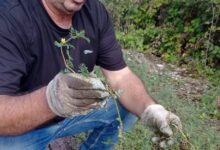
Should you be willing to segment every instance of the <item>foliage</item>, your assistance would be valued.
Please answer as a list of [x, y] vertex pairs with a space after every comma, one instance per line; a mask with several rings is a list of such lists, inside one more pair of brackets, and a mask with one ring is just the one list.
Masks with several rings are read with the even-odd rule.
[[[202, 74], [211, 75], [220, 69], [220, 0], [142, 0], [111, 0], [113, 1], [102, 0], [107, 7], [113, 19], [117, 33], [118, 38], [124, 48], [136, 49], [140, 51], [150, 52], [162, 57], [167, 61], [177, 63], [180, 65], [188, 65], [192, 70]], [[210, 70], [213, 72], [210, 74]]]
[[201, 103], [201, 107], [205, 108], [204, 109], [204, 111], [202, 115], [201, 116], [201, 117], [206, 118], [211, 116], [213, 118], [220, 120], [220, 114], [219, 107], [218, 109], [216, 105], [216, 101], [219, 96], [220, 86], [216, 86], [218, 87], [213, 87], [205, 92], [203, 96], [202, 95]]
[[87, 66], [85, 64], [81, 64], [79, 68], [80, 68], [80, 69], [79, 73], [83, 75], [83, 76], [88, 78], [90, 76], [90, 72], [88, 70]]
[[[73, 60], [72, 56], [70, 54], [70, 50], [74, 50], [75, 48], [75, 46], [70, 43], [73, 39], [74, 40], [78, 38], [81, 38], [87, 41], [88, 42], [90, 42], [90, 38], [89, 40], [85, 35], [85, 32], [83, 31], [78, 31], [71, 27], [70, 29], [69, 36], [71, 36], [67, 39], [63, 38], [61, 38], [60, 42], [56, 41], [54, 43], [55, 46], [59, 48], [64, 62], [66, 68], [65, 68], [64, 72], [70, 72], [75, 73], [74, 69]], [[82, 63], [80, 67], [80, 71], [84, 76], [88, 76], [88, 72], [86, 66], [83, 64]]]
[[[90, 39], [85, 36], [85, 32], [83, 31], [78, 31], [71, 27], [70, 30], [68, 39], [62, 38], [61, 38], [60, 42], [55, 41], [54, 44], [55, 46], [59, 48], [65, 65], [65, 68], [64, 73], [76, 73], [74, 70], [73, 59], [71, 55], [70, 54], [70, 50], [74, 50], [75, 48], [75, 46], [70, 43], [71, 41], [76, 39], [81, 38], [87, 41], [88, 42], [90, 42]], [[123, 124], [119, 110], [117, 100], [117, 96], [118, 98], [121, 92], [120, 93], [120, 88], [119, 91], [117, 91], [113, 90], [107, 83], [105, 80], [101, 80], [103, 78], [99, 78], [102, 82], [105, 87], [106, 92], [108, 92], [111, 97], [113, 97], [116, 109], [118, 116], [117, 121], [118, 119], [119, 125], [119, 130], [118, 134], [119, 140], [123, 138], [122, 134], [123, 130]], [[87, 66], [85, 64], [81, 64], [79, 67], [79, 73], [84, 77], [88, 78], [92, 76], [88, 70]], [[95, 75], [96, 77], [95, 73], [93, 76]], [[66, 57], [65, 55], [66, 53]]]
[[[185, 134], [196, 150], [204, 149], [205, 150], [213, 150], [218, 149], [219, 144], [220, 136], [219, 132], [216, 132], [211, 122], [214, 122], [210, 118], [210, 116], [203, 117], [204, 112], [208, 112], [210, 108], [204, 107], [199, 104], [196, 104], [190, 101], [185, 100], [180, 98], [175, 94], [176, 92], [175, 82], [172, 78], [167, 75], [163, 75], [155, 74], [149, 71], [147, 62], [141, 64], [137, 63], [132, 60], [127, 60], [127, 62], [130, 67], [142, 80], [148, 88], [149, 93], [163, 105], [170, 110], [175, 113], [181, 118], [183, 125], [183, 129]], [[124, 149], [139, 150], [151, 150], [149, 149], [155, 150], [160, 149], [152, 143], [151, 138], [153, 135], [152, 130], [144, 126], [139, 122], [133, 129], [133, 130], [127, 133], [124, 139], [125, 140], [124, 145]], [[183, 137], [177, 133], [174, 133], [178, 136], [175, 139], [175, 144], [169, 150], [183, 150], [184, 148], [188, 150], [193, 149], [191, 145], [186, 145], [185, 141]], [[215, 94], [220, 90], [218, 87]], [[208, 93], [211, 95], [212, 93]]]

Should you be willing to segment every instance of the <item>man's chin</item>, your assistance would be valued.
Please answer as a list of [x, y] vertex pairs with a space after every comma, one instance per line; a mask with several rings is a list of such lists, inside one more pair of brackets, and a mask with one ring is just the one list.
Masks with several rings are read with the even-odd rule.
[[72, 15], [76, 12], [80, 10], [81, 9], [77, 10], [66, 10], [66, 14], [71, 15]]
[[73, 7], [66, 7], [66, 13], [71, 14], [73, 14], [78, 11], [83, 7], [81, 6], [77, 6]]

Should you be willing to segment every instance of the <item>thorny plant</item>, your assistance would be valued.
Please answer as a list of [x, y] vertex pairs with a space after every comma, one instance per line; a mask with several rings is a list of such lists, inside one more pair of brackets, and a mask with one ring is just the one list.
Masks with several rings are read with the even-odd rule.
[[[73, 59], [69, 51], [75, 49], [75, 46], [69, 43], [71, 42], [71, 41], [76, 39], [81, 38], [85, 40], [89, 43], [90, 41], [90, 39], [85, 36], [85, 32], [83, 31], [78, 31], [71, 27], [70, 30], [68, 39], [62, 38], [61, 38], [60, 42], [56, 41], [54, 43], [55, 46], [59, 48], [64, 62], [65, 68], [64, 73], [76, 73], [74, 70]], [[106, 88], [106, 89], [113, 98], [115, 104], [118, 117], [117, 119], [119, 122], [119, 130], [118, 134], [119, 140], [123, 138], [123, 124], [119, 110], [119, 109], [117, 101], [118, 96], [119, 98], [120, 92], [114, 90], [108, 85], [104, 79], [101, 79]], [[81, 64], [79, 68], [79, 73], [83, 76], [87, 78], [91, 75], [90, 74], [87, 67], [86, 68], [85, 64]], [[122, 145], [121, 141], [120, 144], [122, 149], [123, 148]], [[66, 53], [63, 52], [65, 51]], [[67, 59], [66, 57], [67, 55]]]

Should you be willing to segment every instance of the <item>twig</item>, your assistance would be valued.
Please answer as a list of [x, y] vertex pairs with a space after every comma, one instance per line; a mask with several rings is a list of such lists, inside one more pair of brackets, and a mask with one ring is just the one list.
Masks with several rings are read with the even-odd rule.
[[116, 109], [118, 117], [119, 125], [119, 130], [118, 134], [119, 140], [119, 146], [120, 148], [118, 149], [123, 149], [123, 143], [121, 143], [121, 139], [123, 138], [123, 124], [121, 116], [119, 109], [119, 107], [117, 101], [118, 93], [112, 89], [111, 90], [111, 86], [110, 88], [106, 83], [106, 88], [107, 90], [113, 98], [114, 100], [114, 102]]
[[63, 48], [62, 47], [60, 48], [62, 57], [64, 62], [65, 67], [70, 71], [73, 73], [74, 73], [76, 72], [72, 69], [70, 69], [72, 68], [67, 65], [65, 57], [63, 52]]
[[172, 124], [180, 133], [181, 135], [185, 140], [192, 148], [192, 150], [196, 150], [195, 146], [189, 141], [186, 135], [182, 130], [183, 129], [181, 129], [174, 124]]
[[211, 25], [210, 29], [211, 28], [210, 30], [209, 28], [208, 41], [206, 49], [206, 53], [205, 58], [206, 56], [205, 61], [205, 65], [207, 65], [208, 61], [208, 57], [209, 53], [210, 45], [212, 38], [212, 30], [211, 30], [213, 26], [214, 24], [215, 15], [214, 0], [211, 0], [212, 15]]

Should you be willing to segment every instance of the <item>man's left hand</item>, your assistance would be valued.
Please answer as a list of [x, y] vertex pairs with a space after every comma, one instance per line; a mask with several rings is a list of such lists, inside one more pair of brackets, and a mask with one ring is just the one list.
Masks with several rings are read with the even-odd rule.
[[156, 129], [165, 137], [167, 137], [162, 140], [158, 138], [153, 140], [158, 140], [159, 143], [160, 141], [160, 146], [162, 147], [166, 147], [170, 145], [172, 145], [172, 140], [173, 132], [171, 127], [172, 125], [177, 128], [181, 130], [182, 130], [182, 125], [180, 120], [178, 116], [177, 116], [171, 112], [166, 110], [162, 105], [157, 104], [153, 104], [153, 105], [148, 106], [144, 111], [141, 116], [141, 120], [143, 121], [145, 125], [152, 127]]

